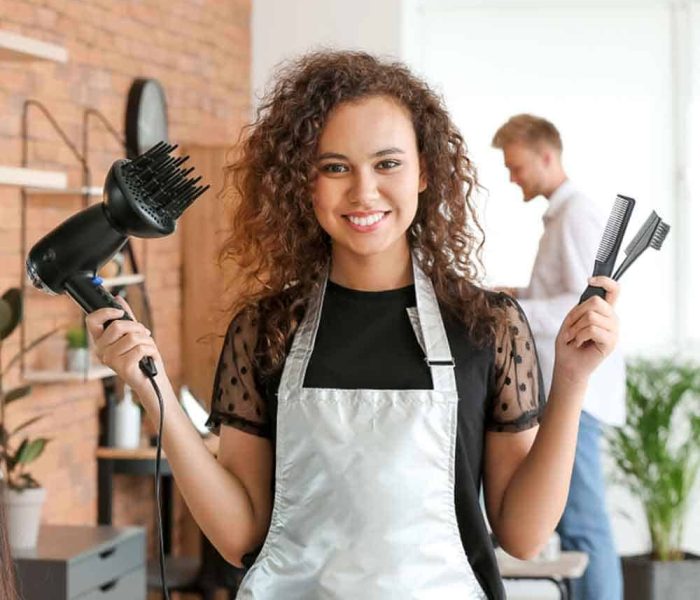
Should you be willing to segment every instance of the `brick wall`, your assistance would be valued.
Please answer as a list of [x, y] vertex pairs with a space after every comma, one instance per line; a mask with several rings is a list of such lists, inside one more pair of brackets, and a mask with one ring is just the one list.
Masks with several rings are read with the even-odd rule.
[[[0, 62], [0, 165], [21, 165], [21, 116], [23, 100], [31, 97], [45, 104], [71, 139], [80, 147], [83, 109], [94, 106], [121, 132], [128, 89], [134, 76], [156, 77], [165, 88], [168, 103], [171, 140], [183, 144], [225, 146], [233, 144], [243, 123], [248, 119], [250, 47], [249, 28], [251, 0], [0, 0], [0, 28], [67, 47], [69, 63]], [[7, 417], [10, 425], [34, 414], [48, 414], [29, 433], [47, 435], [53, 439], [33, 471], [49, 492], [43, 518], [50, 523], [93, 524], [96, 520], [96, 450], [98, 433], [98, 412], [103, 400], [101, 383], [95, 382], [36, 386], [31, 398], [10, 406]], [[181, 242], [177, 234], [165, 239], [135, 242], [137, 255], [148, 278], [148, 291], [154, 310], [154, 330], [171, 376], [177, 384], [181, 375]], [[20, 190], [0, 185], [0, 293], [21, 281], [23, 258], [20, 254]], [[31, 110], [29, 154], [31, 167], [67, 171], [71, 187], [81, 184], [80, 166], [40, 112]], [[152, 480], [116, 479], [115, 523], [139, 523], [152, 528]], [[79, 321], [80, 313], [70, 301], [29, 292], [26, 313], [27, 339], [54, 326]], [[44, 195], [29, 198], [27, 216], [28, 245], [81, 206], [81, 198]], [[94, 183], [100, 185], [112, 161], [123, 156], [118, 143], [94, 120], [90, 129], [90, 164]], [[30, 364], [40, 366], [62, 365], [64, 341], [59, 334], [30, 356]], [[17, 333], [6, 342], [2, 355], [7, 360], [19, 346]], [[20, 381], [15, 370], [6, 385]]]

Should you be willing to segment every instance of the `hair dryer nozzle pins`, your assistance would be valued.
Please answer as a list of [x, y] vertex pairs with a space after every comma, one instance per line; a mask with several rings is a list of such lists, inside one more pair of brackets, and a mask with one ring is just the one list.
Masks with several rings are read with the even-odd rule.
[[126, 234], [141, 237], [161, 237], [172, 233], [175, 228], [175, 222], [192, 203], [209, 188], [209, 185], [197, 185], [201, 177], [191, 178], [194, 167], [187, 169], [182, 167], [189, 157], [175, 157], [170, 154], [178, 146], [160, 142], [145, 153], [132, 161], [122, 160], [115, 162], [108, 175], [105, 184], [105, 206], [108, 217], [115, 227]]

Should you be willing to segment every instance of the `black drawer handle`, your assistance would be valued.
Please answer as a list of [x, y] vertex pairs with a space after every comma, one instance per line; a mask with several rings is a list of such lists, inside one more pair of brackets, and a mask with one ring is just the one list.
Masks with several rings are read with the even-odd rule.
[[116, 547], [112, 547], [99, 553], [99, 557], [104, 560], [116, 552]]
[[105, 592], [110, 590], [115, 587], [118, 581], [118, 578], [104, 584], [99, 588], [101, 592]]

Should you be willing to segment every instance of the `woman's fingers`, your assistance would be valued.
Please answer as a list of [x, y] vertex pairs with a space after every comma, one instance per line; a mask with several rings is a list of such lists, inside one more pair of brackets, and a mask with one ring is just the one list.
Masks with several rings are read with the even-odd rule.
[[101, 359], [104, 362], [114, 362], [124, 355], [128, 353], [135, 348], [140, 346], [149, 349], [156, 349], [154, 339], [143, 331], [134, 331], [121, 336], [117, 341], [109, 345], [102, 353]]
[[126, 311], [132, 314], [130, 308], [126, 302], [119, 302], [124, 305], [124, 310], [113, 308], [106, 308], [95, 311], [86, 317], [87, 328], [95, 343], [95, 353], [101, 362], [111, 367], [112, 363], [136, 345], [146, 343], [154, 346], [154, 342], [150, 336], [150, 331], [142, 324], [134, 320], [121, 319]]
[[[142, 324], [133, 319], [133, 312], [125, 301], [117, 296], [117, 302], [122, 305], [125, 309], [111, 308], [100, 309], [86, 316], [88, 329], [94, 341], [95, 354], [103, 364], [113, 369], [122, 380], [136, 389], [143, 383], [144, 375], [139, 368], [139, 361], [146, 356], [151, 356], [158, 366], [158, 371], [162, 371], [162, 361], [155, 342], [151, 336], [151, 332]], [[130, 315], [132, 319], [124, 319], [125, 314]]]
[[615, 314], [605, 315], [592, 310], [588, 310], [581, 315], [577, 320], [565, 330], [564, 335], [565, 342], [568, 343], [584, 328], [593, 326], [608, 331], [616, 331], [617, 327], [617, 318]]
[[592, 325], [591, 325], [580, 328], [571, 340], [575, 347], [579, 348], [588, 342], [592, 342], [597, 345], [607, 347], [613, 342], [616, 337], [616, 333], [598, 326]]
[[585, 314], [589, 312], [595, 312], [605, 316], [611, 316], [615, 314], [612, 305], [607, 301], [598, 296], [593, 296], [584, 302], [574, 307], [568, 314], [563, 323], [564, 328], [570, 327], [580, 319]]
[[150, 335], [151, 332], [142, 324], [138, 322], [129, 320], [116, 320], [108, 325], [100, 339], [97, 343], [102, 347], [106, 347], [114, 343], [122, 337], [129, 334], [136, 333], [143, 333]]
[[133, 311], [129, 305], [126, 301], [122, 296], [116, 295], [115, 298], [117, 302], [123, 306], [129, 316], [136, 322], [136, 318]]
[[113, 308], [102, 308], [87, 315], [86, 320], [87, 329], [92, 337], [96, 341], [102, 336], [105, 330], [104, 324], [110, 320], [119, 319], [124, 315], [124, 310]]
[[[122, 379], [136, 389], [138, 388], [139, 382], [143, 382], [144, 375], [141, 371], [139, 363], [143, 357], [150, 356], [156, 363], [156, 365], [161, 365], [162, 363], [156, 347], [151, 338], [147, 340], [143, 340], [136, 343], [123, 353], [117, 356], [108, 356], [106, 360], [109, 366], [117, 372]], [[158, 366], [159, 372], [162, 367]]]
[[618, 282], [609, 277], [601, 276], [598, 276], [589, 278], [588, 284], [598, 287], [602, 287], [606, 292], [606, 296], [605, 301], [612, 306], [614, 306], [619, 298], [620, 286]]

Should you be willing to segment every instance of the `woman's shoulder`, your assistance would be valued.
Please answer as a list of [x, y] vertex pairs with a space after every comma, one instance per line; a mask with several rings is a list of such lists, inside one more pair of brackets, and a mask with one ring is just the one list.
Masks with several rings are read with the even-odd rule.
[[481, 305], [487, 311], [492, 311], [496, 313], [504, 309], [518, 307], [520, 306], [513, 297], [501, 291], [495, 290], [473, 282], [458, 282], [452, 281], [448, 283], [449, 295], [453, 298], [457, 298], [461, 309], [467, 309], [475, 304]]
[[495, 310], [499, 311], [501, 318], [497, 321], [498, 325], [497, 330], [502, 333], [504, 329], [508, 329], [516, 335], [520, 335], [520, 326], [527, 323], [526, 316], [519, 302], [513, 296], [501, 291], [488, 291], [490, 301]]
[[484, 287], [475, 283], [468, 283], [463, 289], [461, 294], [455, 294], [460, 303], [449, 312], [465, 325], [475, 339], [485, 341], [493, 341], [501, 338], [508, 333], [519, 335], [527, 321], [525, 314], [516, 299], [504, 292]]
[[244, 325], [256, 325], [260, 318], [281, 308], [288, 308], [298, 302], [299, 295], [295, 286], [289, 286], [277, 293], [268, 295], [253, 301], [246, 303], [240, 303], [234, 311], [229, 323], [228, 330], [234, 329]]

